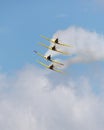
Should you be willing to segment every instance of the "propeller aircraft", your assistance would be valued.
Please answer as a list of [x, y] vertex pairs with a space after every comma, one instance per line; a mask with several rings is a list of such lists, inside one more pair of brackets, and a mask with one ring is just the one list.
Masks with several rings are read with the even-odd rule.
[[46, 36], [40, 35], [40, 36], [46, 40], [55, 44], [56, 44], [68, 47], [73, 47], [71, 46], [73, 45], [69, 44], [60, 43], [58, 38], [54, 39], [47, 38]]
[[64, 74], [66, 74], [64, 72], [58, 69], [56, 69], [54, 64], [49, 65], [49, 66], [43, 63], [44, 62], [37, 61], [40, 65], [44, 66], [44, 67], [54, 71], [57, 72]]
[[52, 59], [51, 55], [45, 56], [44, 56], [40, 53], [34, 50], [33, 52], [45, 59], [57, 64], [61, 65], [65, 65], [64, 64]]
[[69, 53], [60, 51], [61, 50], [57, 50], [55, 45], [51, 47], [48, 46], [43, 43], [39, 42], [38, 44], [42, 45], [40, 46], [44, 46], [44, 47], [49, 49], [60, 53], [64, 55], [69, 55]]

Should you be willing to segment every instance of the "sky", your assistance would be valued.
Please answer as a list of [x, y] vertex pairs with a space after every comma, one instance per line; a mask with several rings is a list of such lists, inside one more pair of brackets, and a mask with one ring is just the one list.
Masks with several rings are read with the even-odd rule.
[[[102, 0], [61, 0], [63, 1], [55, 0], [50, 1], [46, 0], [42, 1], [38, 0], [0, 0], [0, 69], [0, 129], [7, 130], [31, 130], [35, 129], [38, 130], [81, 130], [103, 130], [104, 128], [104, 81], [104, 34], [104, 1]], [[67, 73], [67, 75], [62, 75], [44, 68], [35, 61], [40, 60], [47, 64], [42, 58], [34, 54], [32, 50], [36, 50], [44, 55], [50, 53], [50, 51], [43, 47], [38, 44], [38, 42], [42, 42], [48, 45], [51, 44], [40, 36], [41, 34], [46, 36], [50, 38], [54, 38], [58, 37], [60, 41], [66, 43], [70, 43], [74, 46], [71, 48], [57, 46], [57, 48], [63, 51], [66, 51], [72, 53], [68, 56], [64, 56], [60, 54], [51, 52], [53, 55], [53, 57], [64, 63], [66, 65], [61, 69]]]

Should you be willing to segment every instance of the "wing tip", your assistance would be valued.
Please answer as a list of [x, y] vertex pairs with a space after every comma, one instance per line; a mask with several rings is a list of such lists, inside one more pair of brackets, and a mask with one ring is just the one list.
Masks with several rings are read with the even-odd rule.
[[34, 49], [33, 52], [37, 53], [36, 49], [35, 51]]

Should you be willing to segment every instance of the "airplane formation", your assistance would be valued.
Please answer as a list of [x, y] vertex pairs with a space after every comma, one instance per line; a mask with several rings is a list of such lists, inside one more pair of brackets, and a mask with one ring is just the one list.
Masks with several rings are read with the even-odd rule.
[[[49, 69], [60, 73], [64, 73], [64, 72], [58, 69], [57, 68], [55, 64], [56, 64], [64, 66], [64, 64], [60, 62], [53, 59], [51, 55], [51, 54], [47, 56], [45, 56], [35, 50], [33, 50], [34, 53], [48, 61], [53, 62], [49, 65], [48, 65], [40, 61], [36, 61], [41, 65], [44, 66], [44, 67]], [[60, 53], [64, 55], [69, 55], [69, 53], [65, 52], [63, 52], [57, 49], [56, 45], [64, 46], [68, 47], [72, 47], [73, 46], [69, 44], [65, 44], [58, 41], [60, 40], [58, 38], [54, 39], [51, 39], [46, 37], [42, 35], [40, 35], [42, 38], [54, 44], [52, 47], [50, 47], [43, 43], [39, 42], [38, 44], [39, 44], [44, 47], [50, 50]]]

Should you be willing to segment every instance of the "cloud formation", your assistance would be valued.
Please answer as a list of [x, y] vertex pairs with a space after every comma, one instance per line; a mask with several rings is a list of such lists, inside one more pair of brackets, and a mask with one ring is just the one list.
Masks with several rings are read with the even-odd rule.
[[[60, 41], [60, 42], [72, 44], [73, 46], [73, 48], [64, 47], [60, 46], [57, 46], [57, 48], [63, 51], [70, 52], [70, 53], [72, 57], [67, 61], [66, 62], [67, 65], [74, 64], [80, 62], [84, 62], [99, 61], [104, 60], [104, 36], [96, 33], [97, 32], [91, 32], [82, 28], [78, 27], [76, 27], [72, 26], [74, 27], [69, 27], [69, 28], [65, 30], [61, 30], [56, 32], [53, 37], [54, 38], [58, 37]], [[51, 53], [52, 53], [54, 57], [55, 56], [58, 54], [56, 53], [51, 52], [53, 51], [49, 51], [46, 53], [47, 55]]]
[[52, 79], [47, 78], [49, 74], [45, 71], [42, 71], [32, 66], [28, 66], [24, 68], [25, 69], [19, 71], [13, 75], [12, 76], [0, 73], [0, 129], [5, 130], [50, 130], [70, 130], [68, 129], [75, 130], [103, 130], [104, 126], [104, 111], [103, 113], [104, 107], [104, 96], [96, 95], [92, 92], [92, 87], [88, 79], [84, 77], [79, 77], [78, 81], [70, 80], [70, 79], [66, 81], [68, 85], [62, 84], [57, 84], [57, 85], [52, 83]]

